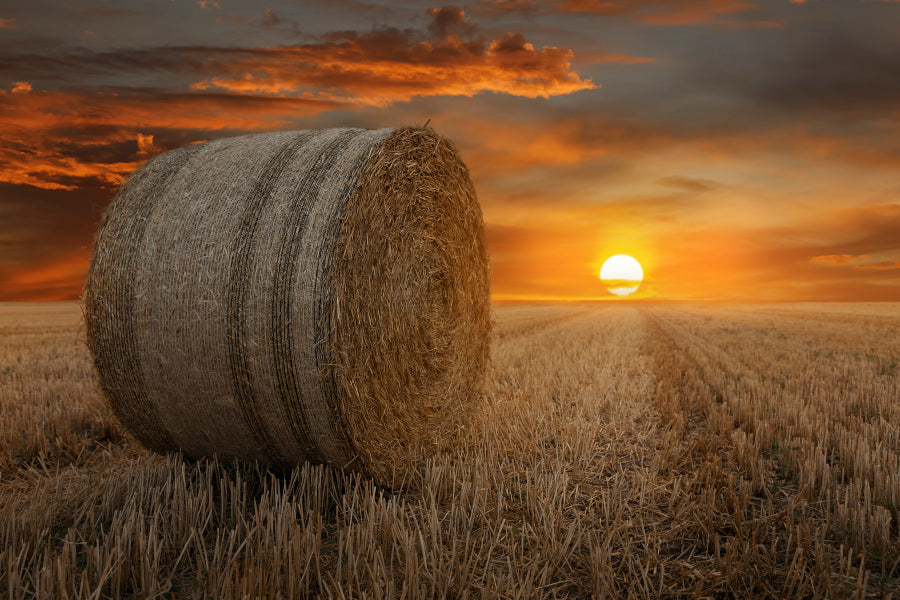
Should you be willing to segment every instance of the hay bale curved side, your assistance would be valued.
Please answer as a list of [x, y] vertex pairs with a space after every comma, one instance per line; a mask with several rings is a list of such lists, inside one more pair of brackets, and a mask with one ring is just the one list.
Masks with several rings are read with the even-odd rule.
[[186, 147], [155, 157], [128, 179], [103, 217], [83, 298], [88, 338], [104, 391], [115, 413], [140, 441], [157, 452], [178, 449], [193, 457], [214, 455], [290, 465], [308, 460], [350, 467], [381, 478], [404, 471], [451, 439], [477, 400], [487, 356], [489, 321], [488, 278], [482, 219], [468, 173], [452, 144], [429, 129], [376, 130], [341, 129], [250, 135]]

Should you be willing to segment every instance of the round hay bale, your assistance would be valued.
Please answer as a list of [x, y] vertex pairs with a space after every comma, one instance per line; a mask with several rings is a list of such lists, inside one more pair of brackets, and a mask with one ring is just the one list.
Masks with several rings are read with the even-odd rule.
[[129, 178], [103, 216], [83, 297], [88, 340], [105, 394], [122, 423], [147, 447], [160, 452], [179, 449], [190, 457], [218, 455], [290, 466], [306, 460], [354, 469], [382, 480], [409, 473], [409, 468], [446, 445], [463, 428], [479, 395], [488, 355], [490, 321], [489, 282], [482, 216], [468, 172], [453, 144], [428, 128], [377, 129], [335, 129], [250, 135], [183, 147], [153, 158]]

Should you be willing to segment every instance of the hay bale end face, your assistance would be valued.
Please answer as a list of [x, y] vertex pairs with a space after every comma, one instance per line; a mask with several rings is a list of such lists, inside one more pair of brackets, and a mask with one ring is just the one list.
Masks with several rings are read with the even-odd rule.
[[444, 447], [463, 428], [479, 395], [487, 360], [490, 323], [488, 270], [481, 213], [468, 172], [452, 143], [427, 128], [373, 130], [339, 129], [249, 135], [180, 148], [154, 158], [130, 177], [106, 212], [99, 231], [83, 300], [88, 337], [103, 389], [118, 417], [143, 444], [159, 452], [179, 449], [190, 457], [215, 456], [291, 465], [307, 460], [352, 468], [382, 480], [407, 472], [417, 461]]

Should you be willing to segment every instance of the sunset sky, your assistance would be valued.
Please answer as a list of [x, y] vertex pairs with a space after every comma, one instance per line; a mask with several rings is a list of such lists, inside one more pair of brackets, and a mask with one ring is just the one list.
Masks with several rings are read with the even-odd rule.
[[650, 300], [796, 301], [900, 301], [900, 0], [570, 0], [476, 0], [472, 4], [442, 5], [433, 2], [166, 0], [122, 2], [16, 2], [0, 1], [0, 300], [54, 300], [79, 298], [96, 226], [118, 183], [151, 156], [184, 144], [253, 132], [340, 126], [381, 127], [426, 123], [455, 141], [471, 171], [485, 217], [496, 299], [612, 299], [598, 277], [599, 266], [610, 254], [630, 254], [642, 263], [646, 280], [636, 296]]

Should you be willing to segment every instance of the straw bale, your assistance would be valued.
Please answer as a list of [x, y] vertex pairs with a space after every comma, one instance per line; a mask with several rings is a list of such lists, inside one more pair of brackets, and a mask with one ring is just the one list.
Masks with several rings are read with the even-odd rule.
[[88, 339], [104, 391], [116, 415], [141, 442], [157, 452], [179, 450], [189, 457], [239, 458], [290, 466], [307, 460], [355, 469], [384, 481], [406, 476], [422, 459], [446, 448], [465, 427], [480, 393], [487, 359], [490, 325], [488, 268], [481, 213], [468, 172], [453, 144], [428, 128], [338, 129], [248, 135], [184, 147], [155, 157], [130, 177], [106, 211], [97, 238], [83, 300]]

